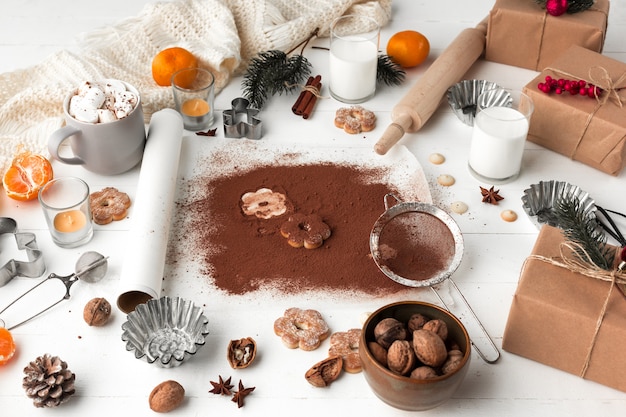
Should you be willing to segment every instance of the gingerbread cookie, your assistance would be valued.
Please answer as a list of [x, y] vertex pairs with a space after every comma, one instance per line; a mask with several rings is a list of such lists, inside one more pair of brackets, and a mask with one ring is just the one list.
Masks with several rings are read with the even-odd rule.
[[249, 216], [253, 215], [262, 219], [268, 219], [273, 217], [277, 217], [287, 212], [288, 206], [287, 198], [284, 194], [272, 191], [271, 189], [265, 188], [261, 188], [254, 192], [248, 192], [242, 195], [241, 199], [242, 203], [242, 209], [245, 214]]
[[306, 351], [310, 351], [314, 350], [328, 337], [330, 330], [322, 316], [318, 311], [310, 309], [305, 310], [293, 307], [286, 310], [283, 316], [277, 319], [274, 323], [274, 331], [276, 335], [280, 336], [284, 344], [291, 349], [299, 348]]
[[357, 105], [358, 106], [345, 107], [339, 108], [336, 112], [334, 122], [336, 127], [344, 129], [348, 134], [356, 134], [362, 132], [367, 132], [373, 130], [375, 127], [376, 117], [373, 112]]
[[280, 230], [281, 235], [287, 239], [290, 246], [297, 248], [304, 247], [307, 249], [314, 249], [320, 247], [323, 243], [323, 241], [329, 238], [331, 234], [330, 226], [323, 222], [320, 216], [314, 214], [309, 216], [299, 213], [295, 213], [289, 217], [287, 221], [281, 225]]
[[329, 356], [341, 356], [343, 360], [343, 369], [349, 373], [356, 373], [361, 372], [362, 368], [358, 350], [361, 333], [361, 329], [356, 328], [348, 330], [347, 332], [335, 332], [330, 337], [330, 341]]
[[96, 224], [103, 225], [116, 221], [124, 219], [131, 204], [130, 197], [125, 193], [120, 191], [113, 187], [107, 187], [99, 191], [91, 193], [90, 198], [90, 203], [93, 220]]

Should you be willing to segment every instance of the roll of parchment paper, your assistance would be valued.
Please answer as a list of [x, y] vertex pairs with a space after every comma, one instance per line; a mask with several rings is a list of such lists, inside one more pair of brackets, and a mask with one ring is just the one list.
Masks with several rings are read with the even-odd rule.
[[137, 191], [132, 214], [132, 224], [129, 232], [127, 248], [120, 275], [120, 291], [117, 301], [118, 308], [126, 313], [132, 312], [136, 306], [160, 295], [172, 212], [174, 204], [174, 197], [182, 142], [183, 128], [182, 116], [173, 109], [163, 109], [153, 114], [148, 130], [146, 144], [137, 186]]

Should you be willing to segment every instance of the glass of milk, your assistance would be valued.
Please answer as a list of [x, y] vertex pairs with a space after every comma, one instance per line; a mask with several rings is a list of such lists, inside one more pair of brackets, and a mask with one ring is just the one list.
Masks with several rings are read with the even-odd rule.
[[532, 99], [520, 91], [501, 88], [496, 88], [483, 92], [478, 98], [476, 114], [473, 127], [468, 164], [470, 172], [480, 181], [492, 184], [501, 184], [514, 180], [520, 173], [525, 142], [528, 133], [530, 120], [534, 107]]
[[332, 97], [344, 103], [361, 103], [373, 97], [375, 93], [380, 26], [374, 19], [365, 16], [351, 15], [346, 15], [337, 19], [331, 24], [330, 57], [329, 61], [330, 83], [330, 92]]

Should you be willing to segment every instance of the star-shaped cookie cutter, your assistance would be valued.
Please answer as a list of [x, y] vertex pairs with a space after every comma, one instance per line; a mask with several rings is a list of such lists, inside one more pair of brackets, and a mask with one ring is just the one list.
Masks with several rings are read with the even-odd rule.
[[21, 261], [13, 259], [9, 260], [4, 266], [0, 267], [0, 287], [4, 286], [16, 276], [21, 276], [30, 278], [34, 278], [42, 276], [46, 269], [42, 253], [38, 248], [35, 234], [24, 232], [17, 232], [17, 224], [14, 219], [7, 217], [0, 217], [0, 234], [10, 233], [14, 235], [19, 250], [25, 250], [28, 261]]
[[224, 131], [225, 137], [234, 138], [240, 138], [245, 137], [249, 139], [260, 139], [262, 135], [262, 125], [261, 121], [257, 116], [260, 110], [249, 107], [249, 102], [246, 98], [239, 97], [231, 101], [231, 109], [223, 111], [223, 115]]

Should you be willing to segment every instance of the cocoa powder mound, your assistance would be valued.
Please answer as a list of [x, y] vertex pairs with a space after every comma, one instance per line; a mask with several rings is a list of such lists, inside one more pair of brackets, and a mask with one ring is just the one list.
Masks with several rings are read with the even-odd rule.
[[[375, 181], [382, 173], [373, 168], [318, 163], [302, 165], [266, 165], [233, 172], [213, 178], [200, 178], [187, 185], [203, 198], [178, 202], [178, 212], [184, 212], [188, 220], [179, 227], [180, 239], [191, 240], [194, 252], [202, 258], [203, 272], [212, 279], [215, 286], [229, 294], [243, 294], [267, 287], [285, 293], [296, 293], [309, 290], [325, 290], [376, 295], [391, 294], [406, 289], [384, 275], [377, 267], [370, 254], [369, 239], [372, 227], [384, 210], [383, 199], [386, 193], [397, 192], [393, 186]], [[318, 249], [292, 248], [280, 233], [280, 227], [295, 211], [306, 215], [317, 214], [331, 229], [331, 235]], [[257, 191], [261, 187], [285, 194], [290, 203], [288, 212], [278, 217], [263, 219], [243, 214], [241, 198], [244, 193]]]

